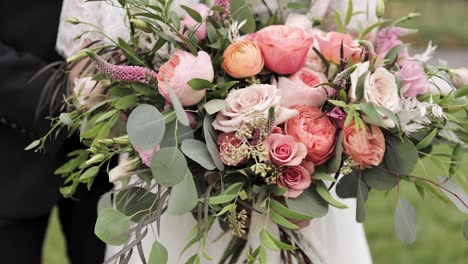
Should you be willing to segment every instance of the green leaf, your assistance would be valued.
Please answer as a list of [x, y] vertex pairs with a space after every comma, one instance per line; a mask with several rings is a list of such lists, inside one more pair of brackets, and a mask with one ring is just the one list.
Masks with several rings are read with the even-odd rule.
[[468, 220], [466, 220], [465, 219], [464, 224], [463, 232], [465, 240], [468, 240]]
[[309, 220], [313, 218], [310, 216], [298, 213], [288, 208], [279, 202], [275, 200], [271, 200], [271, 205], [274, 211], [283, 216], [287, 218], [298, 220]]
[[206, 146], [206, 144], [200, 141], [193, 139], [187, 139], [183, 141], [182, 140], [181, 148], [182, 152], [188, 157], [203, 167], [208, 170], [214, 170], [216, 167]]
[[164, 264], [168, 263], [168, 252], [166, 248], [160, 243], [156, 240], [155, 240], [152, 246], [149, 257], [148, 262], [148, 264]]
[[462, 213], [467, 214], [468, 214], [468, 196], [465, 192], [463, 188], [458, 185], [453, 179], [442, 176], [439, 176], [438, 179], [439, 179], [439, 183], [443, 188], [439, 187], [442, 193], [449, 198], [452, 202]]
[[359, 223], [363, 223], [365, 219], [365, 202], [368, 190], [361, 178], [359, 176], [358, 180], [359, 179], [357, 186], [357, 192], [356, 199], [357, 197], [356, 214], [356, 221]]
[[286, 228], [293, 229], [299, 229], [299, 226], [298, 226], [291, 222], [287, 220], [287, 219], [273, 211], [271, 211], [270, 214], [271, 219], [276, 223]]
[[403, 50], [404, 46], [402, 45], [398, 45], [394, 47], [385, 55], [385, 56], [384, 60], [387, 61], [393, 62], [401, 51]]
[[330, 175], [330, 174], [322, 172], [315, 172], [312, 176], [313, 179], [316, 180], [323, 180], [332, 182], [336, 182], [335, 178]]
[[153, 193], [143, 188], [139, 187], [132, 187], [118, 192], [115, 198], [115, 205], [117, 210], [118, 210], [127, 216], [132, 216], [131, 220], [135, 222], [139, 222], [141, 218], [149, 213], [149, 209], [153, 206], [155, 208], [157, 198], [156, 194]]
[[457, 89], [455, 93], [454, 92], [454, 97], [456, 98], [468, 96], [468, 85], [465, 85]]
[[343, 176], [338, 182], [336, 188], [336, 192], [338, 196], [339, 197], [344, 199], [349, 198], [355, 198], [356, 196], [356, 192], [358, 184], [359, 179], [356, 171], [354, 171], [351, 173]]
[[193, 18], [196, 22], [201, 23], [203, 22], [203, 18], [202, 17], [198, 12], [191, 8], [187, 6], [183, 5], [180, 6], [180, 7], [185, 10], [190, 17]]
[[404, 136], [403, 141], [396, 137], [388, 135], [386, 135], [386, 150], [383, 163], [384, 163], [384, 167], [388, 169], [401, 175], [407, 175], [411, 173], [415, 167], [417, 163], [419, 158], [417, 150], [412, 141], [405, 137]]
[[72, 118], [71, 118], [69, 113], [61, 113], [59, 116], [59, 120], [64, 124], [68, 126], [72, 126], [73, 125], [73, 121]]
[[96, 119], [95, 123], [98, 123], [106, 120], [111, 117], [118, 112], [120, 111], [118, 109], [114, 109], [112, 110], [111, 110], [102, 114], [98, 119]]
[[384, 126], [380, 116], [375, 107], [373, 103], [365, 103], [361, 102], [360, 105], [361, 111], [369, 118], [372, 123], [378, 126], [382, 127]]
[[208, 40], [211, 42], [209, 43], [213, 43], [217, 42], [218, 38], [218, 36], [215, 28], [212, 23], [206, 23], [207, 34]]
[[212, 127], [213, 118], [211, 116], [207, 115], [206, 115], [204, 119], [203, 126], [203, 131], [206, 144], [209, 152], [218, 170], [220, 171], [224, 170], [224, 165], [221, 160], [220, 157], [219, 150], [215, 140], [214, 139], [214, 131]]
[[194, 131], [191, 127], [183, 126], [178, 125], [177, 131], [177, 135], [175, 135], [175, 129], [177, 122], [174, 118], [174, 120], [166, 125], [165, 133], [163, 138], [161, 141], [160, 146], [163, 147], [174, 147], [176, 144], [176, 139], [177, 139], [179, 145], [180, 143], [187, 139], [192, 139], [194, 136]]
[[95, 227], [94, 231], [97, 237], [106, 243], [110, 245], [115, 246], [123, 245], [130, 237], [128, 234], [124, 235], [130, 229], [131, 223], [127, 216], [114, 209], [110, 208], [104, 208], [98, 216]]
[[345, 25], [348, 25], [350, 22], [353, 16], [353, 0], [349, 0], [348, 2], [348, 6], [347, 13], [345, 19]]
[[263, 246], [272, 250], [279, 251], [280, 249], [275, 243], [272, 239], [271, 236], [266, 229], [262, 229], [260, 233], [260, 239], [261, 243]]
[[394, 225], [396, 234], [399, 240], [407, 244], [413, 243], [416, 239], [416, 211], [412, 205], [403, 197], [399, 197], [399, 198], [395, 213], [395, 221]]
[[299, 10], [305, 11], [307, 8], [307, 7], [304, 3], [300, 2], [288, 2], [287, 7], [288, 9]]
[[232, 0], [230, 1], [231, 13], [236, 21], [237, 20], [240, 23], [244, 21], [246, 21], [245, 25], [240, 29], [241, 34], [245, 34], [254, 33], [256, 30], [255, 17], [254, 19], [253, 13], [249, 7], [245, 0]]
[[385, 191], [393, 189], [398, 183], [398, 178], [394, 175], [391, 174], [385, 171], [385, 169], [376, 167], [373, 167], [362, 171], [363, 180], [372, 188], [378, 190]]
[[343, 209], [348, 207], [348, 206], [339, 202], [331, 196], [331, 195], [323, 182], [322, 183], [321, 181], [316, 184], [316, 189], [319, 195], [326, 201], [331, 205], [335, 207]]
[[456, 170], [459, 168], [463, 161], [463, 156], [464, 158], [463, 152], [464, 154], [463, 147], [461, 144], [457, 144], [453, 149], [452, 154], [450, 161], [451, 162], [449, 168], [449, 176], [451, 176], [455, 175]]
[[143, 65], [145, 64], [144, 62], [134, 50], [126, 41], [121, 38], [118, 38], [118, 46], [124, 54], [125, 56], [128, 60], [130, 62], [133, 64], [139, 65]]
[[209, 198], [209, 204], [213, 205], [220, 204], [224, 204], [230, 202], [236, 198], [237, 197], [237, 193], [236, 195], [231, 194], [229, 195], [223, 195], [213, 196]]
[[[343, 151], [342, 140], [343, 142], [343, 132], [339, 132], [336, 142], [335, 153], [333, 157], [329, 160], [328, 165], [328, 171], [332, 173], [336, 173], [339, 169], [341, 164]], [[315, 177], [316, 172], [313, 176], [314, 179], [319, 179]], [[329, 178], [328, 179], [324, 179], [330, 181]], [[332, 177], [333, 181], [335, 180]]]
[[376, 106], [377, 110], [385, 116], [391, 119], [396, 125], [396, 126], [400, 132], [401, 130], [401, 124], [399, 119], [397, 115], [392, 111], [384, 107]]
[[340, 13], [337, 11], [335, 11], [335, 22], [337, 29], [338, 32], [344, 33], [346, 29], [344, 24], [343, 23]]
[[315, 188], [308, 188], [297, 198], [290, 198], [286, 199], [286, 203], [290, 209], [299, 213], [305, 215], [315, 218], [322, 217], [328, 213], [328, 203], [320, 197]]
[[434, 128], [429, 134], [416, 145], [416, 149], [420, 150], [425, 148], [429, 146], [430, 145], [437, 134], [438, 133], [438, 129], [436, 128]]
[[224, 109], [226, 102], [225, 100], [217, 99], [213, 99], [204, 104], [204, 107], [208, 114], [211, 115], [212, 115]]
[[194, 90], [198, 90], [197, 91], [209, 88], [213, 88], [214, 85], [209, 81], [204, 79], [195, 78], [187, 82], [187, 84]]
[[146, 150], [153, 149], [160, 143], [163, 138], [165, 131], [165, 123], [164, 116], [160, 113], [158, 109], [151, 105], [143, 104], [134, 109], [129, 116], [127, 122], [127, 131], [129, 138], [130, 142], [135, 146], [142, 149]]
[[189, 126], [190, 124], [187, 114], [184, 109], [177, 96], [170, 85], [166, 81], [166, 86], [167, 86], [170, 97], [179, 122], [183, 125], [185, 126]]
[[80, 182], [85, 182], [96, 176], [99, 171], [100, 167], [98, 166], [93, 166], [86, 170], [79, 178]]
[[176, 185], [182, 181], [186, 178], [187, 168], [187, 163], [185, 158], [182, 152], [178, 148], [174, 147], [165, 147], [167, 148], [162, 148], [153, 155], [152, 162], [151, 171], [157, 183], [163, 186], [168, 187]]
[[193, 177], [189, 169], [187, 169], [186, 174], [184, 178], [181, 182], [174, 186], [172, 188], [168, 204], [168, 212], [173, 215], [182, 215], [191, 212], [195, 207], [198, 203], [198, 193], [194, 181]]

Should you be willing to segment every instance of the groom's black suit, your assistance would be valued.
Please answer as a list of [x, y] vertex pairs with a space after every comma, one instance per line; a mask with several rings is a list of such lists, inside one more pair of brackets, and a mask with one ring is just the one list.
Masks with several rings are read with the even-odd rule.
[[[0, 5], [0, 172], [0, 263], [31, 264], [40, 263], [42, 243], [52, 205], [59, 203], [59, 209], [65, 235], [68, 242], [68, 252], [73, 263], [98, 263], [102, 261], [105, 246], [94, 237], [93, 228], [96, 215], [97, 192], [91, 193], [83, 192], [77, 202], [69, 200], [60, 200], [59, 188], [60, 178], [52, 173], [63, 161], [66, 147], [62, 142], [48, 147], [45, 155], [23, 150], [32, 140], [37, 138], [47, 131], [48, 124], [44, 119], [44, 115], [36, 122], [35, 115], [38, 99], [47, 78], [47, 73], [29, 83], [35, 73], [50, 62], [60, 59], [54, 50], [61, 9], [62, 0], [1, 0]], [[97, 185], [103, 184], [96, 181]]]

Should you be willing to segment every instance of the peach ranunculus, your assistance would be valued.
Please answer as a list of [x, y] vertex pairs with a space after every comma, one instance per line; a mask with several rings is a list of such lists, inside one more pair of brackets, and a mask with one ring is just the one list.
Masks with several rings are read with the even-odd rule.
[[[190, 28], [197, 31], [195, 31], [195, 35], [198, 41], [201, 41], [205, 39], [207, 35], [207, 30], [206, 21], [203, 21], [201, 24], [194, 20], [191, 16], [187, 15], [183, 19], [180, 24], [180, 30], [182, 35], [188, 36], [188, 31], [185, 30], [185, 27]], [[210, 8], [207, 6], [203, 4], [200, 3], [193, 8], [193, 9], [199, 13], [203, 20], [205, 20], [209, 15], [210, 17]]]
[[193, 89], [186, 83], [195, 78], [204, 79], [211, 82], [214, 78], [214, 72], [210, 57], [206, 52], [202, 51], [198, 52], [198, 57], [184, 51], [176, 51], [165, 64], [161, 66], [160, 70], [157, 76], [158, 84], [158, 89], [161, 95], [169, 102], [171, 101], [167, 85], [168, 83], [177, 96], [183, 106], [191, 106], [196, 104], [202, 100], [206, 93], [206, 89], [198, 90]]
[[334, 153], [337, 129], [334, 123], [317, 107], [301, 106], [297, 105], [290, 108], [299, 111], [299, 115], [288, 120], [285, 124], [285, 133], [292, 136], [299, 142], [301, 142], [306, 145], [308, 153], [306, 159], [313, 162], [316, 166], [325, 163]]
[[261, 50], [264, 58], [266, 67], [273, 72], [281, 74], [291, 74], [297, 72], [304, 66], [307, 56], [307, 54], [313, 42], [313, 38], [309, 36], [300, 28], [283, 25], [272, 25], [274, 26], [269, 26], [255, 33], [255, 39]]
[[235, 78], [244, 78], [253, 76], [261, 72], [264, 66], [264, 61], [260, 50], [256, 43], [252, 41], [248, 40], [241, 40], [230, 44], [226, 50], [225, 50], [223, 55], [224, 59], [222, 66], [223, 70], [231, 76]]
[[214, 129], [228, 133], [229, 132], [233, 132], [240, 128], [243, 123], [251, 121], [252, 119], [260, 114], [267, 116], [270, 107], [274, 107], [276, 116], [275, 125], [281, 124], [293, 116], [297, 115], [297, 111], [280, 106], [281, 97], [279, 95], [276, 86], [265, 84], [253, 84], [253, 85], [240, 89], [232, 91], [227, 95], [225, 108], [218, 113], [213, 123]]
[[278, 78], [278, 86], [281, 97], [281, 105], [285, 107], [289, 107], [293, 105], [320, 106], [327, 100], [328, 96], [332, 89], [327, 86], [323, 86], [315, 87], [316, 85], [327, 82], [327, 77], [323, 74], [303, 67], [301, 70], [292, 75], [289, 78], [283, 77]]
[[340, 64], [341, 56], [341, 46], [343, 43], [343, 56], [345, 60], [353, 59], [354, 63], [358, 62], [360, 56], [361, 50], [358, 43], [352, 39], [350, 35], [337, 32], [328, 32], [325, 38], [317, 36], [317, 40], [320, 51], [325, 58], [329, 61], [335, 64]]
[[430, 84], [428, 80], [427, 76], [422, 65], [418, 62], [407, 59], [400, 63], [401, 69], [394, 75], [402, 80], [401, 94], [406, 97], [415, 97], [422, 94], [426, 94], [429, 90]]
[[296, 166], [300, 164], [307, 155], [307, 150], [304, 144], [296, 141], [292, 136], [275, 133], [269, 135], [264, 141], [265, 150], [268, 154], [269, 159], [274, 165], [279, 166]]
[[378, 126], [372, 125], [370, 130], [366, 125], [365, 129], [357, 129], [354, 122], [352, 122], [343, 129], [343, 148], [345, 153], [352, 161], [351, 165], [361, 169], [367, 168], [373, 166], [378, 166], [382, 162], [385, 152], [385, 139], [382, 132]]
[[230, 133], [222, 133], [218, 135], [217, 142], [219, 146], [220, 157], [222, 162], [226, 165], [231, 166], [236, 166], [243, 163], [247, 162], [247, 154], [242, 150], [243, 144], [240, 140], [236, 137], [234, 132]]
[[283, 167], [282, 171], [282, 175], [277, 180], [277, 185], [281, 187], [288, 188], [284, 196], [290, 198], [297, 198], [300, 194], [312, 184], [312, 180], [311, 176], [314, 172], [314, 166], [312, 162], [304, 161], [301, 165], [293, 166], [289, 166]]

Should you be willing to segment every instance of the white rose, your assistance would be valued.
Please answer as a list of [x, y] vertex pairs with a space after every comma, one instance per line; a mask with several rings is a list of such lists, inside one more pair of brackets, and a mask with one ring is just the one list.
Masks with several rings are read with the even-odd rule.
[[251, 121], [256, 115], [261, 114], [268, 115], [269, 107], [275, 107], [276, 118], [275, 121], [275, 125], [280, 124], [297, 115], [299, 113], [295, 110], [291, 110], [280, 106], [281, 98], [279, 91], [276, 86], [265, 84], [253, 84], [253, 85], [240, 89], [231, 91], [226, 98], [226, 107], [218, 113], [213, 123], [213, 127], [217, 130], [225, 132], [225, 133], [234, 132], [241, 127], [243, 123]]
[[[367, 76], [364, 82], [364, 96], [363, 101], [372, 103], [376, 106], [384, 107], [396, 113], [400, 110], [400, 98], [398, 94], [398, 89], [395, 77], [394, 75], [384, 68], [381, 67], [376, 69], [374, 73]], [[351, 75], [351, 87], [349, 93], [349, 95], [352, 101], [357, 101], [356, 93], [358, 78], [368, 71], [369, 63], [365, 62], [358, 65], [355, 71]], [[380, 112], [385, 127], [394, 127], [395, 123]]]
[[459, 68], [452, 71], [452, 79], [456, 88], [459, 88], [465, 85], [468, 85], [468, 69], [466, 68]]
[[80, 105], [83, 106], [91, 107], [102, 101], [104, 97], [103, 95], [105, 91], [106, 87], [105, 83], [102, 81], [98, 82], [92, 79], [92, 77], [82, 77], [74, 79], [74, 85], [73, 92], [77, 97], [77, 99]]

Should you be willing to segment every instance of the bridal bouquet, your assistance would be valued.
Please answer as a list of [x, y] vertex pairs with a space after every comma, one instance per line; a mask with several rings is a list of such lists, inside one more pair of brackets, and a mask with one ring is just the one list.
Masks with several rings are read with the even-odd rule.
[[[72, 81], [61, 115], [52, 119], [52, 130], [41, 139], [34, 141], [28, 148], [42, 149], [46, 141], [65, 128], [71, 134], [79, 134], [85, 147], [69, 153], [69, 161], [55, 171], [66, 180], [61, 190], [63, 196], [72, 197], [78, 185], [85, 184], [90, 187], [99, 170], [106, 170], [116, 189], [103, 198], [95, 230], [97, 236], [109, 245], [126, 245], [111, 260], [128, 257], [135, 246], [143, 256], [140, 243], [152, 223], [159, 229], [162, 214], [182, 215], [192, 213], [198, 223], [187, 236], [186, 245], [181, 255], [192, 246], [200, 247], [196, 254], [185, 259], [186, 263], [199, 263], [211, 256], [203, 247], [208, 243], [207, 234], [214, 225], [219, 225], [233, 236], [221, 262], [234, 261], [245, 253], [249, 262], [267, 263], [268, 250], [281, 251], [284, 261], [294, 259], [307, 264], [310, 258], [299, 230], [312, 219], [326, 215], [330, 207], [347, 208], [336, 196], [357, 199], [356, 222], [365, 220], [364, 206], [370, 191], [399, 191], [400, 184], [412, 184], [423, 197], [427, 193], [443, 200], [450, 200], [464, 213], [468, 213], [468, 197], [461, 186], [467, 181], [459, 166], [468, 140], [467, 72], [449, 69], [446, 65], [432, 66], [427, 63], [435, 49], [431, 46], [422, 54], [412, 56], [400, 38], [412, 32], [399, 26], [416, 14], [394, 21], [382, 19], [359, 32], [346, 32], [346, 26], [353, 16], [361, 15], [353, 11], [352, 0], [345, 18], [338, 15], [331, 26], [335, 31], [321, 31], [324, 26], [302, 14], [300, 3], [291, 3], [263, 19], [254, 16], [244, 0], [216, 1], [214, 5], [180, 6], [184, 16], [174, 13], [171, 0], [146, 1], [120, 0], [121, 7], [127, 11], [130, 39], [112, 39], [98, 28], [82, 33], [97, 32], [107, 41], [93, 43], [69, 59], [66, 68], [80, 73]], [[395, 232], [403, 242], [412, 243], [416, 237], [415, 208], [400, 194], [395, 213]], [[446, 177], [435, 178], [428, 170], [426, 175], [412, 175], [413, 170], [423, 157], [427, 157], [448, 170]], [[165, 263], [168, 254], [163, 244], [155, 240], [149, 259], [149, 263]], [[450, 143], [452, 155], [431, 152], [433, 145], [441, 142]], [[71, 24], [88, 24], [71, 17]], [[381, 18], [383, 6], [379, 2], [377, 13]], [[119, 156], [118, 166], [110, 161]]]

